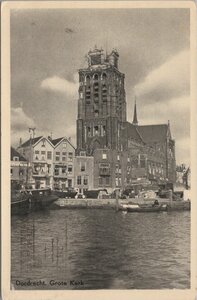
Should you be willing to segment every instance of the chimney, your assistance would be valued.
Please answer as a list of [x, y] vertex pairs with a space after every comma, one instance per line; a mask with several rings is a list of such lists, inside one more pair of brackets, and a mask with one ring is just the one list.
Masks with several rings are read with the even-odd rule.
[[22, 143], [22, 138], [20, 136], [19, 143], [19, 147], [21, 147]]

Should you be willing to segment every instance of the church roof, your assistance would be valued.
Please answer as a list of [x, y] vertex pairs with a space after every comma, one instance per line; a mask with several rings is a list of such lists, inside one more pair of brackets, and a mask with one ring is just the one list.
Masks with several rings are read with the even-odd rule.
[[126, 122], [127, 126], [127, 133], [128, 139], [133, 139], [139, 142], [140, 143], [144, 142], [144, 141], [139, 131], [138, 132], [138, 127], [140, 126], [136, 126], [129, 122]]
[[138, 130], [141, 136], [144, 141], [144, 142], [149, 143], [160, 142], [165, 140], [167, 135], [168, 127], [168, 125], [166, 124], [157, 124], [155, 125], [143, 125], [137, 126], [137, 130]]

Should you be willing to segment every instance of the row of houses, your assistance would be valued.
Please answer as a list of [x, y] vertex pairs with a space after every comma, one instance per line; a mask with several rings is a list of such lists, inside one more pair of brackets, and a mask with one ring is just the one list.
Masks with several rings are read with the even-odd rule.
[[11, 180], [31, 184], [33, 188], [41, 188], [50, 187], [53, 189], [67, 190], [65, 189], [75, 189], [82, 193], [86, 190], [93, 189], [93, 157], [79, 156], [75, 156], [75, 148], [69, 139], [65, 137], [55, 139], [47, 138], [43, 136], [38, 136], [40, 137], [31, 138], [24, 143], [20, 145], [17, 149], [11, 148]]

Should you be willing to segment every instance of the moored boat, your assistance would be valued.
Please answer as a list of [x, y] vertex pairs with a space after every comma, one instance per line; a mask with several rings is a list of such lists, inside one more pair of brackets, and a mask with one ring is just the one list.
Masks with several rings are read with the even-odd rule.
[[21, 191], [14, 190], [16, 191], [12, 191], [11, 196], [11, 213], [12, 215], [19, 214], [25, 214], [29, 213], [29, 195], [19, 192]]
[[149, 205], [151, 204], [131, 204], [127, 206], [127, 211], [130, 212], [155, 212], [166, 211], [166, 209], [167, 205], [165, 204], [153, 205], [155, 204]]
[[29, 202], [30, 210], [33, 210], [44, 209], [50, 206], [52, 203], [58, 199], [58, 196], [53, 193], [50, 188], [42, 188], [38, 189], [27, 189], [23, 192], [29, 197]]

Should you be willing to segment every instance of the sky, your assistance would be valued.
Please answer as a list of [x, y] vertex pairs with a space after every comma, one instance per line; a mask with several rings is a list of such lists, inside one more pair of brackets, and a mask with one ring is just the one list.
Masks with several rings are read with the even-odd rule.
[[65, 136], [71, 137], [73, 144], [76, 145], [76, 128], [78, 89], [78, 69], [88, 66], [86, 56], [89, 50], [95, 47], [102, 48], [109, 53], [114, 47], [119, 53], [119, 70], [125, 74], [125, 84], [127, 107], [127, 120], [132, 122], [135, 95], [137, 100], [138, 121], [140, 125], [151, 124], [166, 124], [170, 121], [172, 137], [176, 142], [176, 156], [177, 164], [183, 163], [190, 165], [190, 39], [189, 24], [190, 20], [189, 9], [148, 9], [141, 9], [50, 9], [12, 10], [11, 15], [11, 136], [13, 145], [18, 146], [20, 136], [24, 142], [29, 138], [28, 127], [36, 127], [36, 136], [43, 135], [48, 136], [52, 133], [53, 138]]

